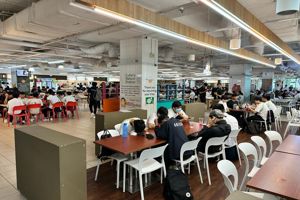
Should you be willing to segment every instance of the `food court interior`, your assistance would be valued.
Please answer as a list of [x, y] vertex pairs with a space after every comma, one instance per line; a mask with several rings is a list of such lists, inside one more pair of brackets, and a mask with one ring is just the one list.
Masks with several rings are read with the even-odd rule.
[[164, 199], [168, 200], [185, 199], [219, 200], [228, 199], [300, 199], [300, 173], [298, 169], [300, 162], [300, 138], [298, 130], [300, 126], [300, 49], [299, 16], [300, 0], [86, 0], [0, 0], [0, 138], [0, 200], [29, 200]]

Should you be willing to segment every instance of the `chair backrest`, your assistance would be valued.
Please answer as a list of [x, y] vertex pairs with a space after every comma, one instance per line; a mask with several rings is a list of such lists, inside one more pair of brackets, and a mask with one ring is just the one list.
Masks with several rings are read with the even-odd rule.
[[166, 148], [168, 145], [169, 144], [164, 144], [166, 145], [154, 148], [143, 150], [140, 156], [139, 161], [139, 169], [141, 169], [143, 165], [144, 161], [149, 160], [147, 159], [152, 159], [160, 157], [162, 157], [162, 162], [164, 165], [164, 160], [163, 158], [164, 152]]
[[60, 107], [64, 106], [63, 102], [59, 102], [55, 103], [51, 106], [54, 108], [62, 108]]
[[[238, 174], [237, 170], [235, 166], [231, 161], [227, 160], [222, 160], [218, 162], [217, 167], [221, 174], [222, 174], [224, 181], [224, 183], [228, 189], [230, 193], [231, 193], [237, 190], [238, 182]], [[233, 181], [230, 180], [230, 176], [234, 177], [233, 178]]]
[[239, 130], [231, 130], [230, 135], [229, 133], [229, 138], [235, 138], [236, 139], [238, 135], [241, 130], [242, 129], [237, 129]]
[[257, 150], [256, 150], [255, 146], [250, 143], [246, 143], [240, 143], [238, 146], [239, 150], [240, 150], [243, 157], [244, 157], [245, 167], [245, 171], [242, 182], [241, 183], [240, 188], [242, 188], [246, 180], [248, 173], [253, 169], [250, 169], [249, 161], [248, 156], [253, 156], [253, 167], [257, 166], [258, 160]]
[[14, 106], [13, 109], [13, 113], [16, 111], [25, 111], [26, 113], [26, 106], [25, 105], [21, 105], [19, 106]]
[[210, 146], [222, 146], [222, 150], [223, 149], [225, 144], [225, 139], [229, 136], [224, 136], [222, 137], [214, 137], [209, 139], [206, 144], [205, 149], [205, 154], [208, 154], [208, 150]]
[[290, 112], [288, 111], [286, 111], [286, 113], [288, 121], [291, 121], [292, 120], [292, 116]]
[[259, 163], [260, 164], [263, 157], [266, 157], [266, 152], [267, 150], [266, 143], [262, 137], [258, 136], [252, 136], [251, 139], [256, 147], [258, 152], [258, 161], [259, 159], [258, 165], [259, 167]]
[[299, 116], [299, 113], [296, 108], [291, 108], [291, 113], [292, 111], [291, 115], [292, 113], [292, 118], [295, 118]]
[[28, 110], [32, 109], [41, 108], [41, 104], [28, 104], [27, 106]]
[[193, 151], [191, 150], [195, 151], [197, 148], [199, 143], [202, 138], [200, 137], [196, 140], [194, 140], [186, 142], [182, 145], [180, 152], [180, 161], [183, 161], [184, 155], [185, 152], [188, 151]]
[[77, 102], [67, 102], [66, 106], [69, 107], [77, 107]]
[[[106, 130], [107, 131], [112, 135], [110, 136], [115, 137], [120, 135], [119, 132], [113, 129], [108, 129], [110, 130]], [[101, 140], [101, 136], [102, 136], [105, 130], [101, 130], [103, 131], [98, 132], [97, 135], [98, 139]]]
[[276, 108], [276, 117], [280, 117], [281, 111], [282, 111], [282, 107], [280, 106], [276, 106], [277, 110]]
[[269, 157], [272, 154], [273, 150], [273, 141], [278, 141], [280, 145], [282, 142], [282, 136], [276, 131], [266, 131], [263, 133], [265, 133], [268, 139], [270, 146]]

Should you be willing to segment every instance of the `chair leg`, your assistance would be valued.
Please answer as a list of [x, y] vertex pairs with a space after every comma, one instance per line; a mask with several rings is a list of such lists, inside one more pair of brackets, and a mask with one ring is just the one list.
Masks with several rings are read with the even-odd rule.
[[139, 172], [139, 178], [140, 188], [141, 200], [144, 200], [144, 196], [143, 185], [143, 181], [141, 172]]
[[188, 174], [190, 174], [190, 162], [188, 165]]
[[100, 168], [101, 161], [99, 160], [97, 165], [96, 172], [94, 180], [97, 181], [99, 170], [99, 166]]
[[211, 185], [211, 181], [209, 167], [208, 158], [206, 158], [206, 163], [207, 173], [209, 185]]
[[119, 181], [120, 167], [120, 161], [117, 161], [117, 176], [116, 187], [118, 190], [119, 186]]
[[124, 161], [123, 168], [123, 192], [125, 192], [126, 182], [126, 164]]
[[161, 180], [160, 181], [162, 185], [163, 181], [163, 168], [161, 168], [161, 178], [160, 176]]
[[240, 154], [237, 143], [236, 144], [237, 153], [238, 157], [240, 166], [243, 165], [241, 163], [241, 159]]
[[201, 171], [199, 161], [197, 156], [196, 158], [196, 162], [199, 174], [200, 178], [201, 184], [203, 184], [203, 180]]

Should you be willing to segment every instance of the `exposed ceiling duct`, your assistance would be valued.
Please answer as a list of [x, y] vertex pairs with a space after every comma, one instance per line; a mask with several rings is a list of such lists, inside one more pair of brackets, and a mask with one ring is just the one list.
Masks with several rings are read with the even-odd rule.
[[172, 47], [166, 46], [159, 48], [159, 54], [162, 60], [160, 60], [167, 63], [172, 62], [173, 62], [174, 51]]
[[117, 50], [118, 49], [111, 44], [109, 43], [104, 43], [93, 47], [87, 48], [81, 48], [81, 52], [82, 51], [87, 54], [96, 55], [100, 55], [106, 53], [108, 54], [108, 57], [117, 57], [118, 55]]

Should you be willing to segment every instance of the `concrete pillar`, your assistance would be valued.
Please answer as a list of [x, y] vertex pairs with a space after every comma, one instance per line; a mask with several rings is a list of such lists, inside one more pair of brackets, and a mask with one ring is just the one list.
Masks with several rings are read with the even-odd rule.
[[236, 65], [231, 65], [230, 68], [229, 72], [230, 76], [229, 87], [229, 91], [231, 91], [234, 84], [240, 85], [241, 91], [243, 92], [244, 96], [244, 101], [250, 101], [251, 82], [252, 72], [252, 65], [248, 64], [238, 64]]
[[154, 112], [156, 112], [157, 98], [157, 84], [158, 62], [158, 41], [154, 39], [150, 38], [133, 38], [135, 39], [122, 40], [120, 43], [120, 89], [121, 105], [121, 109], [132, 109], [139, 108], [146, 109], [149, 115]]

